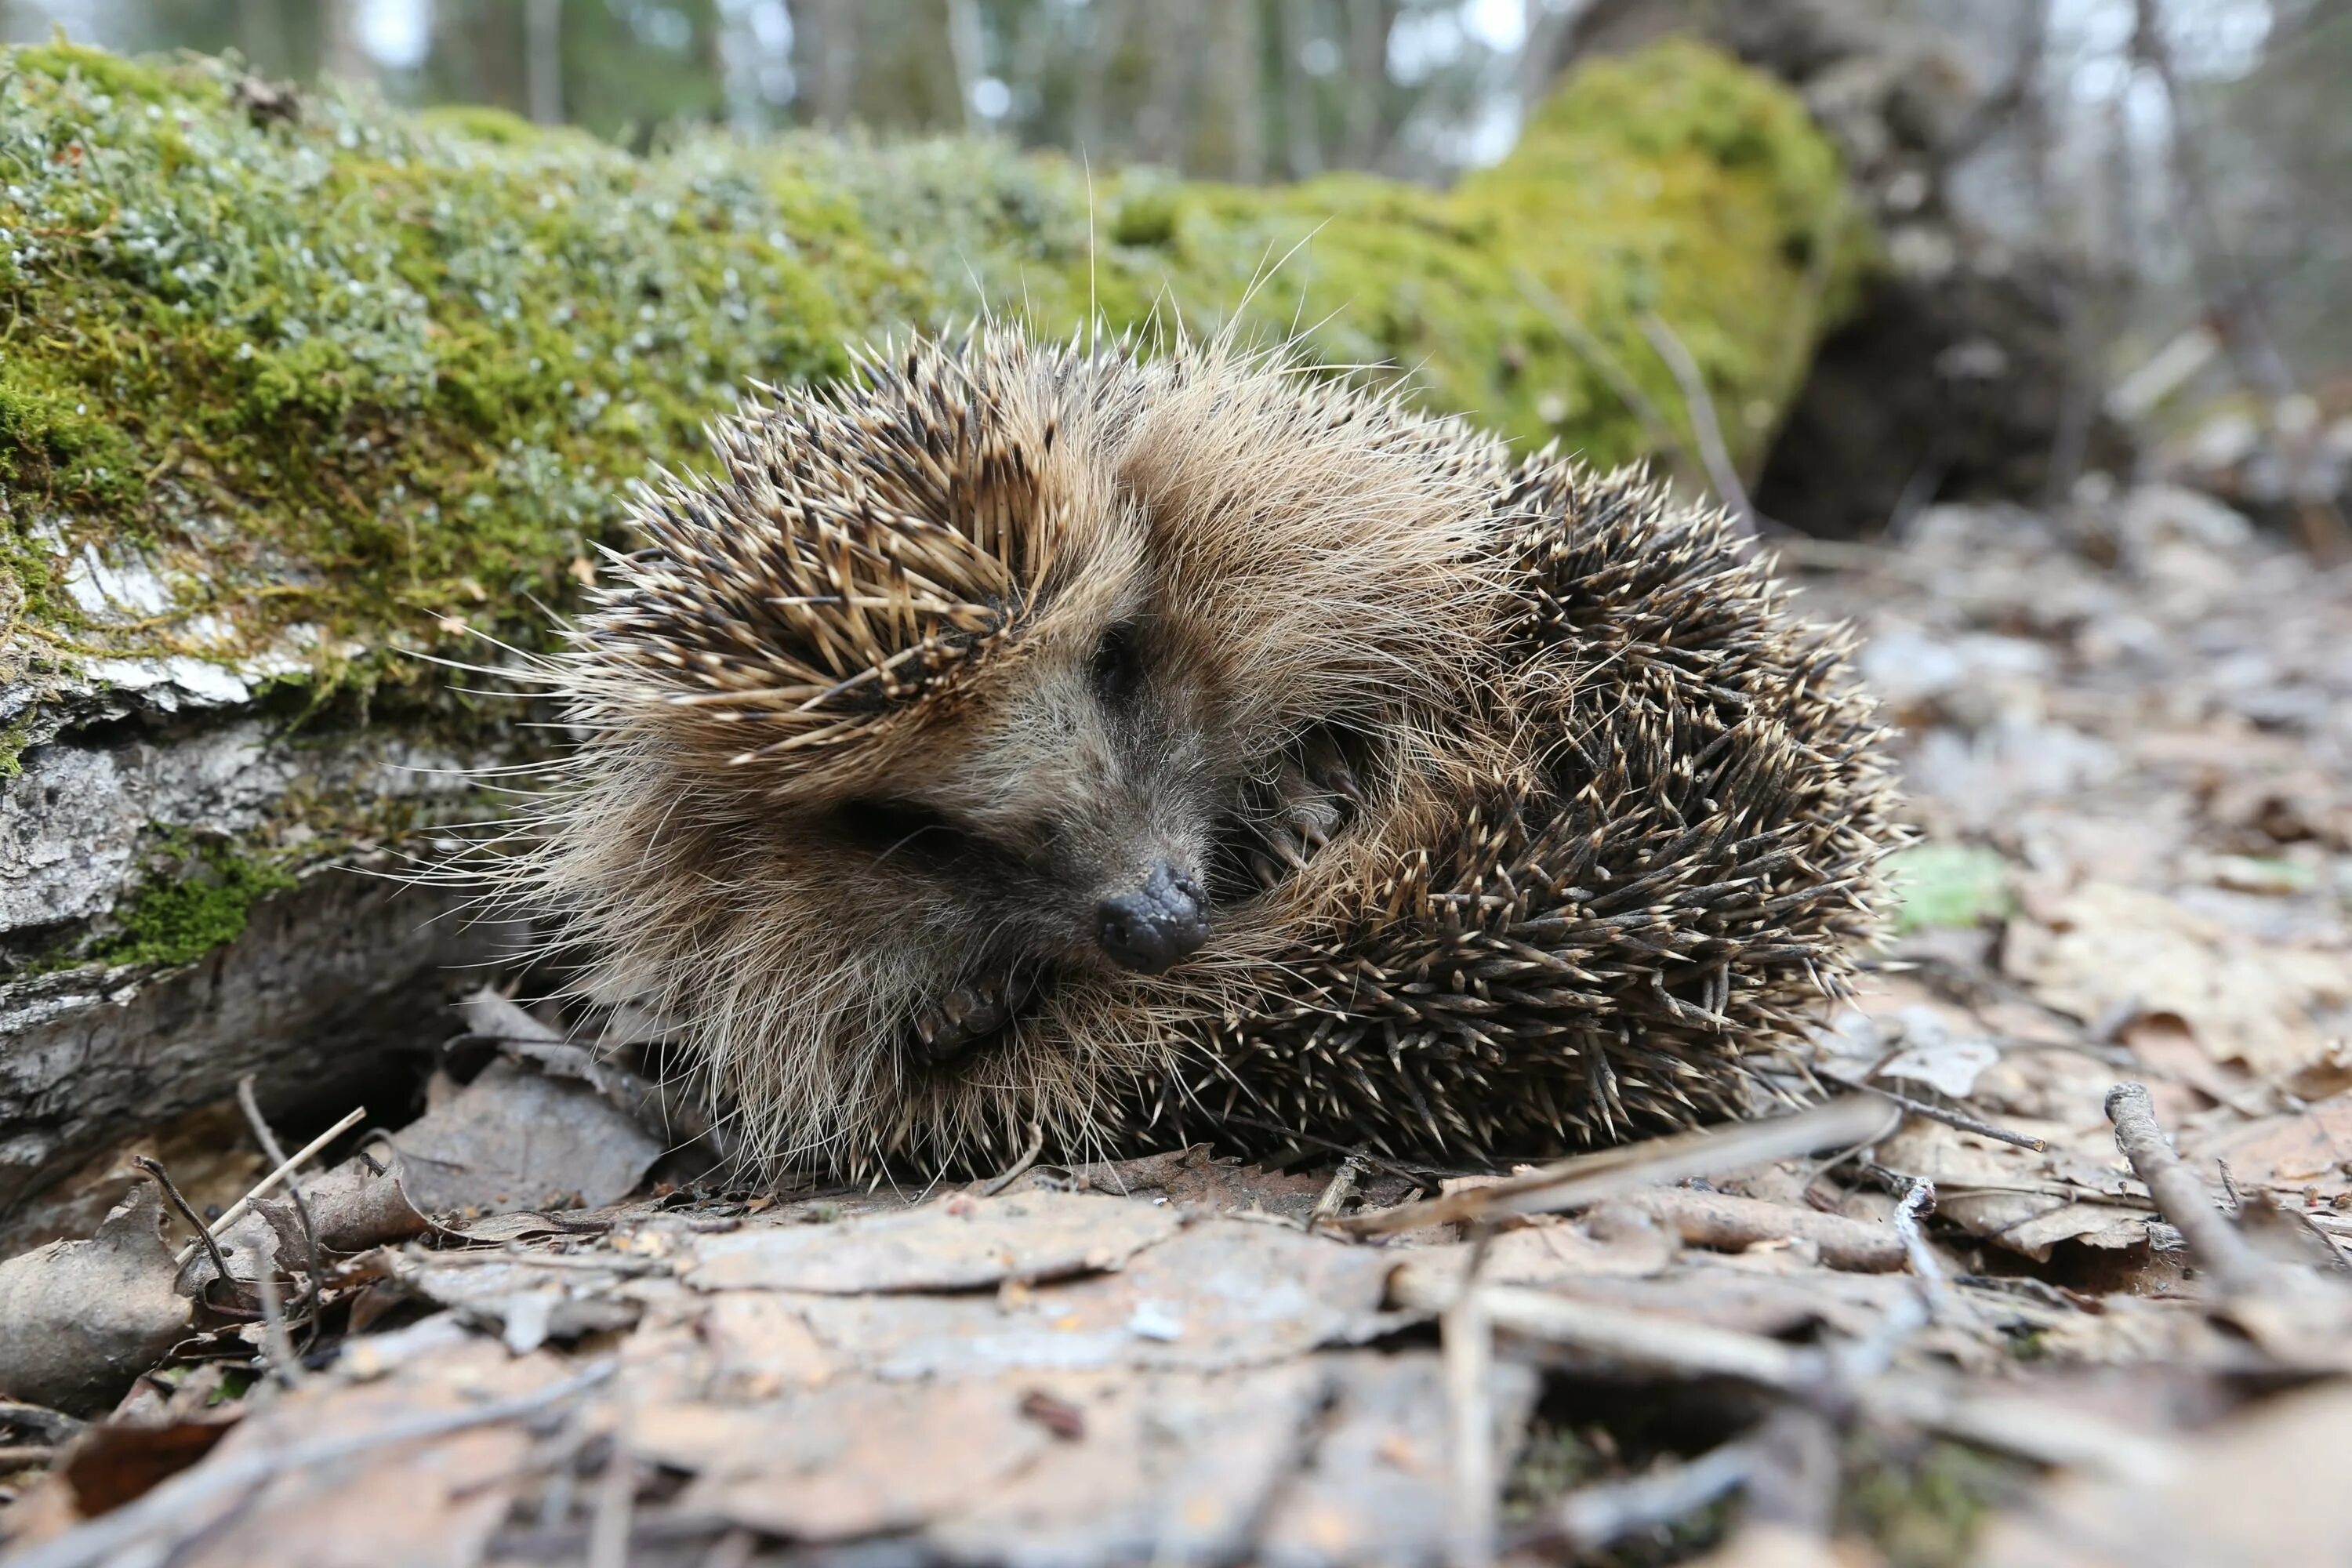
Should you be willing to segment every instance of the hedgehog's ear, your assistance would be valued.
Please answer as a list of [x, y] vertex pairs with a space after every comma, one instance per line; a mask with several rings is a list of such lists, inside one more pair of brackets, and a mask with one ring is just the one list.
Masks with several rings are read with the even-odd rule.
[[635, 523], [655, 548], [632, 563], [583, 627], [587, 652], [627, 672], [637, 715], [736, 765], [878, 737], [897, 717], [958, 679], [1019, 628], [1050, 580], [1067, 510], [1043, 462], [1057, 436], [1050, 421], [1018, 419], [971, 395], [950, 399], [944, 373], [918, 352], [906, 368], [835, 402], [802, 396], [719, 432], [725, 477], [717, 482], [668, 481], [637, 508]]

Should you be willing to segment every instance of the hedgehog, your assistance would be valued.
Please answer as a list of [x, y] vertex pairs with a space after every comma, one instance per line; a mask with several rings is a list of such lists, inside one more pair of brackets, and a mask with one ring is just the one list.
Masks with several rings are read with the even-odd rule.
[[1600, 473], [1412, 408], [1393, 388], [1226, 342], [1046, 342], [992, 325], [863, 350], [842, 382], [759, 395], [713, 431], [714, 470], [644, 486], [631, 519], [642, 548], [607, 552], [586, 605], [534, 668], [576, 742], [494, 859], [497, 901], [536, 915], [578, 998], [655, 1026], [759, 1168], [865, 1175], [983, 1169], [1046, 1145], [1074, 1163], [1205, 1140], [1243, 1153], [1330, 1149], [1456, 1165], [1551, 1153], [1743, 1114], [1768, 1080], [1785, 1093], [1809, 1020], [1844, 994], [1879, 921], [1878, 858], [1897, 840], [1882, 730], [1851, 674], [1845, 635], [1801, 624], [1721, 511], [1679, 504], [1636, 470]]

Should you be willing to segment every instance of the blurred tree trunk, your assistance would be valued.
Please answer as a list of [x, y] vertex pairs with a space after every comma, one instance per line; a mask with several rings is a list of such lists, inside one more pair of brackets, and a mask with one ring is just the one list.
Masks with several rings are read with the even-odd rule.
[[561, 124], [564, 119], [563, 56], [562, 42], [562, 0], [526, 0], [526, 85], [529, 117], [538, 124]]
[[288, 54], [285, 21], [278, 0], [237, 0], [238, 47], [250, 69], [264, 77], [289, 75], [292, 63]]
[[431, 48], [427, 69], [433, 79], [433, 96], [439, 100], [491, 105], [521, 114], [530, 109], [522, 66], [525, 52], [521, 10], [509, 0], [435, 0], [431, 14]]
[[948, 39], [962, 125], [968, 134], [983, 132], [989, 123], [977, 106], [976, 87], [985, 74], [984, 37], [979, 0], [948, 0]]
[[1275, 0], [1282, 88], [1286, 172], [1292, 179], [1306, 179], [1320, 173], [1323, 166], [1319, 102], [1316, 81], [1307, 69], [1306, 50], [1315, 34], [1313, 0]]
[[373, 79], [375, 74], [374, 62], [360, 42], [357, 26], [359, 0], [320, 0], [320, 72], [351, 83]]
[[855, 98], [856, 73], [856, 0], [814, 0], [814, 4], [795, 8], [798, 49], [803, 58], [798, 79], [805, 85], [812, 121], [820, 127], [836, 130], [847, 122]]
[[1223, 176], [1241, 184], [1260, 184], [1265, 176], [1265, 87], [1258, 0], [1216, 0], [1211, 12], [1203, 127], [1214, 138], [1219, 156], [1212, 166]]
[[1189, 109], [1194, 75], [1199, 15], [1192, 6], [1160, 2], [1146, 5], [1144, 40], [1148, 84], [1143, 105], [1136, 118], [1137, 152], [1145, 162], [1182, 169], [1190, 138]]
[[1390, 83], [1388, 69], [1389, 39], [1399, 10], [1398, 0], [1345, 0], [1346, 31], [1345, 163], [1362, 170], [1375, 167], [1380, 161]]
[[1075, 83], [1072, 124], [1076, 151], [1090, 157], [1103, 157], [1109, 150], [1106, 143], [1105, 105], [1131, 18], [1132, 0], [1093, 0], [1087, 9], [1090, 12], [1091, 31]]

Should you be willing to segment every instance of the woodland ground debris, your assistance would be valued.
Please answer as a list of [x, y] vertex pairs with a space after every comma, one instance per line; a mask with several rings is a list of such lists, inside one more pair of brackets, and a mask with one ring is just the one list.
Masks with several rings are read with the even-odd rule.
[[[2259, 541], [2190, 539], [2095, 506], [2042, 520], [1932, 512], [1894, 554], [1807, 574], [1817, 598], [1854, 605], [1905, 711], [1906, 779], [1932, 836], [2000, 857], [2005, 897], [1912, 931], [1819, 1047], [1839, 1073], [2012, 1135], [2009, 1142], [1868, 1103], [1867, 1146], [1755, 1165], [1738, 1139], [1612, 1155], [1628, 1188], [1572, 1210], [1475, 1222], [1543, 1185], [1530, 1172], [1440, 1172], [1370, 1158], [1329, 1204], [1337, 1154], [1269, 1171], [1182, 1150], [1122, 1164], [1032, 1168], [991, 1197], [971, 1189], [743, 1194], [658, 1183], [597, 1208], [425, 1215], [324, 1248], [302, 1386], [259, 1379], [268, 1333], [247, 1291], [170, 1279], [169, 1241], [150, 1247], [175, 1343], [109, 1415], [0, 1404], [17, 1471], [5, 1526], [22, 1561], [81, 1563], [148, 1542], [209, 1562], [315, 1560], [355, 1531], [456, 1561], [515, 1562], [583, 1552], [600, 1518], [646, 1563], [725, 1550], [782, 1562], [814, 1542], [891, 1539], [914, 1560], [1038, 1562], [1160, 1552], [1280, 1562], [1473, 1559], [1488, 1544], [1542, 1561], [1692, 1562], [1708, 1550], [1895, 1563], [2331, 1561], [2352, 1541], [2326, 1471], [2349, 1433], [2340, 1260], [2352, 1236], [2352, 1061], [2340, 1047], [2352, 827], [2345, 790], [2352, 586]], [[399, 1195], [410, 1129], [394, 1126], [302, 1190], [323, 1238], [339, 1182]], [[225, 1236], [231, 1272], [271, 1268], [298, 1304], [310, 1266], [292, 1234]], [[479, 1058], [541, 1070], [474, 1043], [453, 1047], [435, 1103], [503, 1090]], [[2103, 1109], [2118, 1081], [2133, 1148], [2175, 1147], [2153, 1201]], [[1812, 1228], [1828, 1216], [1904, 1251], [1898, 1273], [1872, 1247], [1844, 1258]], [[189, 1197], [225, 1207], [254, 1183], [257, 1162]], [[2118, 967], [2135, 942], [2162, 943], [2163, 972]], [[2305, 874], [2251, 881], [2232, 860], [2279, 859]], [[1375, 1237], [1383, 1213], [1436, 1222]], [[2223, 1289], [2245, 1266], [2279, 1289]]]

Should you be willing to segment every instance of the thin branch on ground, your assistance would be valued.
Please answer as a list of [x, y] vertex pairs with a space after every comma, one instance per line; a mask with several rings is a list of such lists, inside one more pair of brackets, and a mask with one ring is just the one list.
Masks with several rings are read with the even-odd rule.
[[154, 1179], [169, 1201], [196, 1233], [197, 1241], [190, 1243], [174, 1260], [174, 1268], [183, 1268], [199, 1243], [208, 1254], [217, 1277], [224, 1281], [230, 1280], [231, 1275], [217, 1237], [210, 1231], [182, 1194], [162, 1163], [149, 1155], [132, 1155], [132, 1162]]
[[1916, 1178], [1899, 1201], [1892, 1216], [1893, 1226], [1901, 1239], [1913, 1273], [1919, 1281], [1922, 1297], [1931, 1316], [1948, 1316], [1953, 1300], [1942, 1266], [1927, 1241], [1921, 1221], [1936, 1205], [1936, 1189], [1931, 1182]]
[[1493, 1328], [1478, 1278], [1491, 1247], [1491, 1231], [1480, 1231], [1452, 1300], [1440, 1314], [1441, 1350], [1447, 1394], [1452, 1457], [1452, 1504], [1449, 1520], [1448, 1568], [1486, 1568], [1495, 1561], [1499, 1499], [1493, 1393], [1495, 1364]]
[[2147, 1187], [2160, 1215], [2179, 1230], [2195, 1259], [2226, 1295], [2257, 1296], [2275, 1283], [2275, 1271], [2252, 1247], [2217, 1206], [2203, 1181], [2180, 1160], [2156, 1116], [2147, 1089], [2135, 1081], [2115, 1085], [2106, 1095], [2105, 1112], [2114, 1126], [2117, 1145]]
[[1816, 1074], [1824, 1080], [1843, 1088], [1878, 1096], [1909, 1112], [1973, 1134], [2037, 1152], [2047, 1152], [2048, 1145], [2044, 1140], [2006, 1129], [1960, 1112], [1913, 1098], [1874, 1083], [1815, 1068]]
[[1537, 1542], [1559, 1541], [1578, 1554], [1597, 1552], [1620, 1541], [1678, 1524], [1727, 1494], [1746, 1486], [1759, 1460], [1752, 1440], [1744, 1439], [1721, 1446], [1687, 1463], [1667, 1467], [1631, 1479], [1588, 1487], [1571, 1492], [1559, 1502]]
[[1461, 1223], [1583, 1207], [1639, 1187], [1664, 1186], [1696, 1176], [1710, 1176], [1880, 1137], [1892, 1130], [1895, 1119], [1885, 1103], [1856, 1094], [1779, 1117], [1662, 1137], [1558, 1162], [1525, 1176], [1332, 1222], [1333, 1228], [1360, 1238], [1385, 1236], [1436, 1224]]
[[1684, 399], [1701, 461], [1718, 500], [1751, 537], [1766, 526], [1782, 531], [1757, 510], [1731, 458], [1704, 374], [1685, 343], [1664, 319], [1653, 311], [1644, 311], [1640, 319], [1640, 328], [1675, 379]]
[[[306, 1252], [307, 1285], [297, 1312], [303, 1317], [309, 1340], [315, 1340], [315, 1310], [324, 1282], [315, 1226], [294, 1168], [289, 1165], [279, 1142], [259, 1108], [254, 1086], [255, 1075], [247, 1074], [239, 1079], [236, 1097], [256, 1141], [273, 1167], [289, 1167], [285, 1185], [302, 1231]], [[274, 1297], [274, 1289], [265, 1299], [265, 1308]]]
[[1307, 1227], [1310, 1231], [1321, 1224], [1338, 1216], [1345, 1205], [1353, 1194], [1369, 1162], [1363, 1151], [1350, 1152], [1344, 1158], [1318, 1200], [1308, 1217]]
[[992, 1197], [1000, 1194], [1034, 1164], [1043, 1149], [1045, 1135], [1042, 1122], [1033, 1122], [1030, 1127], [1030, 1140], [1024, 1152], [1009, 1168], [980, 1187], [979, 1195]]
[[[359, 1106], [267, 1174], [208, 1228], [199, 1226], [199, 1236], [212, 1241], [225, 1235], [249, 1212], [256, 1202], [275, 1190], [289, 1175], [362, 1120], [367, 1110]], [[175, 1258], [175, 1267], [184, 1267], [200, 1244], [193, 1241], [183, 1247]]]

